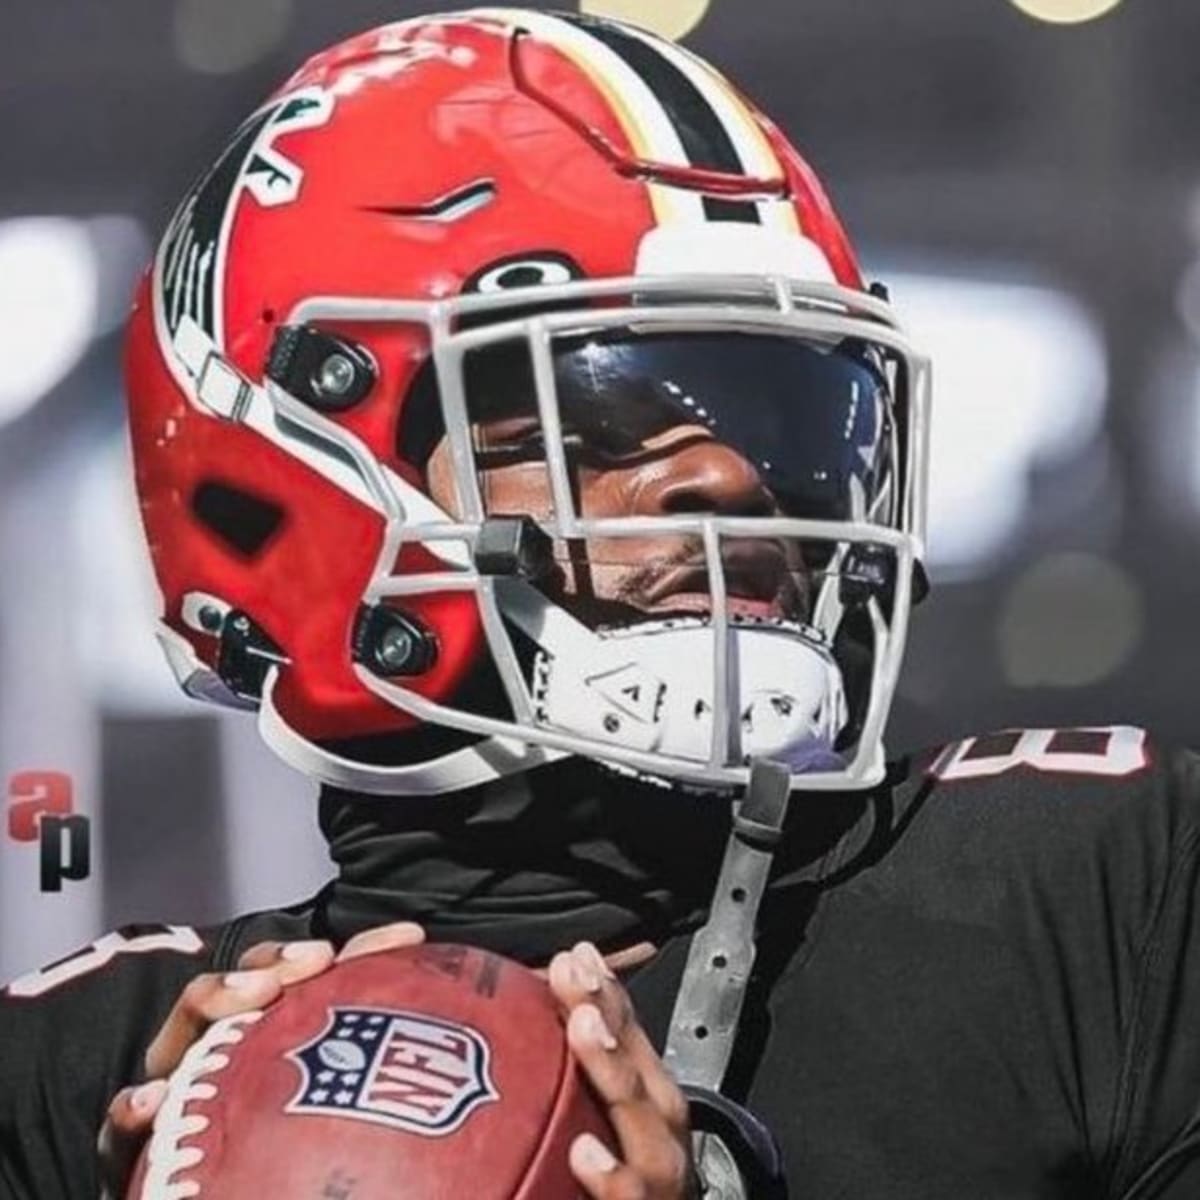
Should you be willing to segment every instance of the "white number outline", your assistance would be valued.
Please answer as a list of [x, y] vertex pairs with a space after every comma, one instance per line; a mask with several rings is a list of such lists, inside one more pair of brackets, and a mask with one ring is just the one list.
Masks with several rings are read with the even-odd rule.
[[205, 943], [192, 927], [170, 925], [157, 932], [128, 937], [117, 930], [105, 935], [77, 953], [54, 965], [33, 971], [14, 980], [0, 994], [17, 999], [32, 999], [41, 997], [65, 984], [101, 969], [119, 955], [164, 951], [195, 955], [205, 950]]
[[[1010, 752], [985, 757], [965, 758], [982, 738], [970, 737], [948, 746], [932, 769], [932, 774], [942, 781], [956, 781], [991, 777], [1024, 767], [1045, 774], [1078, 774], [1113, 778], [1129, 776], [1147, 767], [1151, 759], [1146, 745], [1147, 732], [1138, 726], [1103, 726], [1057, 729], [1009, 730], [1001, 733], [1018, 733], [1018, 739]], [[1109, 735], [1103, 752], [1050, 751], [1052, 740], [1061, 733], [1100, 733]]]

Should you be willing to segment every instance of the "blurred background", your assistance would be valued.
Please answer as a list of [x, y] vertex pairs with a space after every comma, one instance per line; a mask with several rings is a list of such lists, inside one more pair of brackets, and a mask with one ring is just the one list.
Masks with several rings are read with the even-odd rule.
[[[824, 177], [873, 278], [883, 279], [935, 363], [931, 598], [916, 613], [907, 667], [888, 737], [892, 751], [1002, 725], [1145, 723], [1170, 740], [1200, 741], [1193, 705], [1200, 584], [1200, 378], [1200, 71], [1200, 6], [1192, 0], [858, 0], [587, 0], [584, 10], [628, 17], [679, 39], [720, 66], [774, 116]], [[53, 0], [4, 0], [0, 21], [0, 785], [21, 770], [69, 773], [76, 809], [92, 819], [92, 876], [40, 894], [36, 846], [0, 838], [0, 980], [54, 959], [123, 922], [202, 922], [302, 898], [327, 875], [312, 787], [260, 748], [251, 718], [217, 713], [178, 696], [150, 632], [157, 602], [142, 551], [128, 475], [119, 379], [119, 333], [136, 275], [190, 179], [218, 155], [237, 122], [307, 54], [348, 34], [430, 8], [407, 0]]]

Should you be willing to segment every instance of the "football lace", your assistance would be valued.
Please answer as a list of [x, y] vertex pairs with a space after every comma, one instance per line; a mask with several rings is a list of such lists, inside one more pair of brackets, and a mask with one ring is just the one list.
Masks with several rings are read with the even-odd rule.
[[204, 1078], [227, 1067], [231, 1058], [221, 1050], [244, 1040], [245, 1028], [263, 1018], [263, 1011], [255, 1010], [230, 1016], [214, 1023], [186, 1053], [170, 1079], [166, 1095], [155, 1119], [153, 1133], [147, 1149], [147, 1173], [138, 1200], [186, 1200], [200, 1195], [201, 1185], [196, 1181], [175, 1179], [181, 1173], [195, 1167], [203, 1160], [204, 1152], [198, 1145], [183, 1145], [184, 1139], [208, 1129], [209, 1117], [186, 1110], [193, 1101], [214, 1099], [218, 1093], [217, 1086]]

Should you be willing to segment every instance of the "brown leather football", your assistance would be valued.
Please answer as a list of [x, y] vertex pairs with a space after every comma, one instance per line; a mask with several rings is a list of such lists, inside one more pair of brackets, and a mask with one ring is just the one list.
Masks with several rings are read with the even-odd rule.
[[563, 1020], [546, 983], [519, 964], [480, 950], [454, 945], [424, 945], [355, 958], [289, 989], [269, 1009], [220, 1020], [189, 1050], [172, 1080], [128, 1193], [130, 1200], [174, 1200], [186, 1197], [252, 1200], [573, 1200], [581, 1193], [568, 1168], [568, 1146], [578, 1133], [589, 1129], [615, 1148], [615, 1139], [566, 1046]]

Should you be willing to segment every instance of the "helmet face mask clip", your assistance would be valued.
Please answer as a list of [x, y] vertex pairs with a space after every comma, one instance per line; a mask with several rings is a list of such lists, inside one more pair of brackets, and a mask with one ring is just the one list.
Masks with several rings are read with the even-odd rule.
[[377, 381], [377, 368], [365, 347], [307, 326], [282, 326], [277, 330], [264, 373], [291, 395], [321, 411], [336, 412], [351, 408], [365, 398]]

